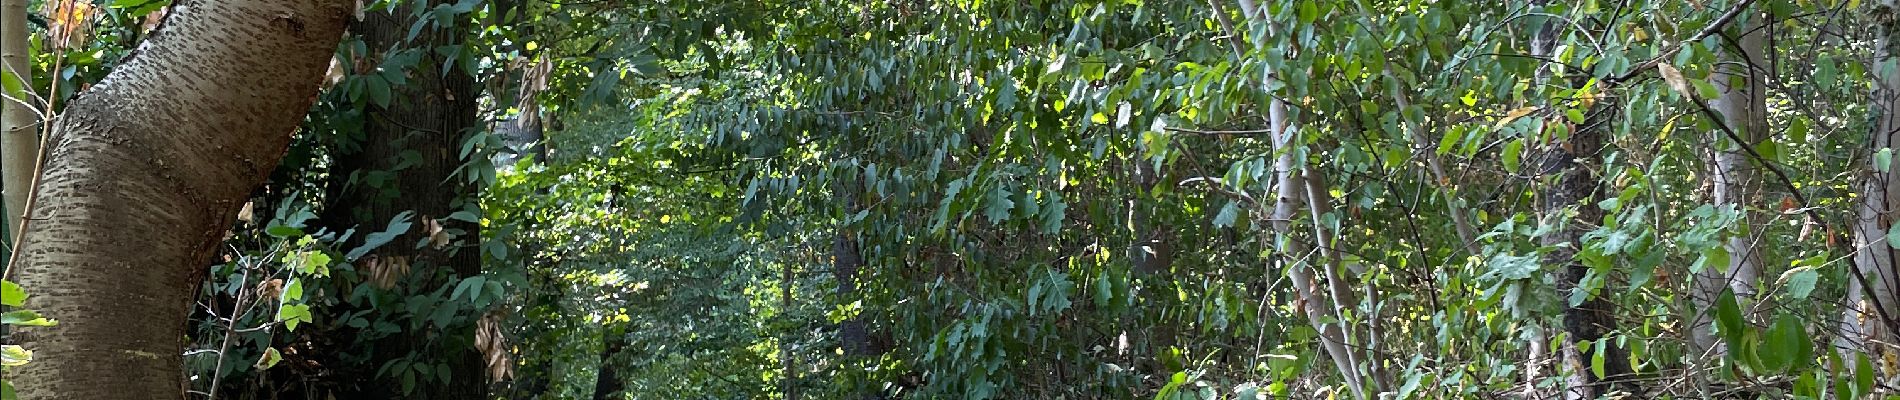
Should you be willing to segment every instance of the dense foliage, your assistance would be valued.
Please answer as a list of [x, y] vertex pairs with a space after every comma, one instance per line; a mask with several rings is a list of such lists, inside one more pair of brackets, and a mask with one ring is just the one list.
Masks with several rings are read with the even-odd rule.
[[[1882, 0], [1525, 1], [1265, 0], [1167, 2], [1133, 0], [685, 2], [381, 0], [360, 5], [371, 16], [342, 44], [327, 87], [268, 186], [259, 190], [203, 282], [188, 354], [191, 396], [253, 398], [363, 393], [405, 398], [457, 398], [453, 388], [485, 387], [491, 398], [1592, 398], [1871, 398], [1900, 395], [1900, 303], [1895, 297], [1900, 182], [1889, 175], [1900, 117], [1900, 4]], [[49, 1], [36, 9], [36, 87], [53, 88], [49, 110], [104, 75], [164, 16], [166, 1]], [[480, 122], [447, 132], [402, 123], [440, 92]], [[32, 311], [12, 311], [4, 324], [53, 324]], [[27, 348], [3, 347], [6, 366], [31, 358]], [[402, 128], [391, 138], [363, 133], [380, 124]], [[19, 306], [16, 287], [5, 285], [0, 304]], [[373, 162], [349, 157], [389, 142]], [[451, 85], [457, 73], [475, 81], [465, 93]]]

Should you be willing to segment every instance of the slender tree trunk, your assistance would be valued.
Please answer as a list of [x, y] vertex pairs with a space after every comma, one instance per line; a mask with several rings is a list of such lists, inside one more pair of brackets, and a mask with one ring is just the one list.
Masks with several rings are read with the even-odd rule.
[[[20, 230], [21, 216], [25, 209], [33, 180], [38, 171], [41, 145], [39, 135], [39, 118], [33, 106], [31, 55], [27, 25], [27, 0], [0, 0], [0, 87], [5, 96], [0, 98], [0, 150], [0, 191], [3, 191], [6, 239], [14, 239]], [[5, 243], [10, 247], [14, 242], [10, 240]]]
[[[788, 332], [781, 337], [780, 347], [781, 371], [781, 389], [785, 400], [795, 400], [799, 398], [797, 382], [799, 376], [790, 341], [793, 335]], [[781, 318], [790, 314], [793, 306], [794, 263], [787, 262], [783, 263], [781, 281], [781, 302], [778, 314]]]
[[[1894, 189], [1900, 182], [1891, 168], [1884, 172], [1868, 157], [1867, 173], [1861, 181], [1853, 238], [1856, 251], [1854, 255], [1855, 277], [1850, 277], [1841, 324], [1836, 346], [1849, 353], [1876, 350], [1870, 341], [1892, 343], [1893, 332], [1886, 328], [1896, 313], [1896, 284], [1894, 274], [1894, 251], [1885, 238], [1900, 203], [1900, 193]], [[1874, 70], [1874, 86], [1871, 98], [1876, 117], [1870, 132], [1868, 154], [1894, 147], [1900, 134], [1900, 73], [1887, 69]], [[1876, 65], [1900, 61], [1900, 20], [1895, 19], [1900, 7], [1890, 2], [1880, 2], [1873, 13], [1879, 29], [1876, 45]]]
[[[1294, 146], [1301, 146], [1299, 132], [1290, 120], [1288, 105], [1278, 96], [1269, 97], [1266, 109], [1275, 149], [1275, 205], [1268, 222], [1275, 233], [1274, 246], [1294, 287], [1300, 308], [1319, 335], [1320, 344], [1357, 399], [1374, 398], [1368, 393], [1379, 393], [1381, 379], [1368, 379], [1368, 375], [1380, 376], [1365, 363], [1364, 344], [1355, 340], [1356, 335], [1344, 326], [1347, 321], [1341, 304], [1351, 301], [1349, 288], [1334, 264], [1336, 253], [1326, 229], [1316, 224], [1314, 231], [1319, 254], [1311, 254], [1307, 248], [1293, 237], [1296, 233], [1291, 223], [1300, 217], [1300, 208], [1304, 205], [1315, 220], [1329, 210], [1330, 204], [1315, 198], [1316, 192], [1307, 179], [1323, 179], [1317, 170], [1306, 168], [1305, 160], [1295, 158]], [[1255, 23], [1267, 23], [1265, 12], [1250, 0], [1238, 0], [1242, 14]], [[1279, 75], [1269, 65], [1262, 64], [1262, 88], [1270, 88]], [[1317, 276], [1316, 265], [1325, 272], [1325, 276]]]
[[[1524, 373], [1525, 380], [1524, 384], [1526, 397], [1538, 398], [1545, 397], [1539, 385], [1551, 360], [1559, 358], [1549, 347], [1551, 327], [1541, 317], [1526, 319], [1524, 336], [1527, 343], [1527, 354]], [[1555, 24], [1547, 21], [1531, 30], [1529, 51], [1532, 56], [1543, 58], [1552, 55], [1555, 45]], [[1547, 81], [1549, 73], [1547, 66], [1540, 65], [1534, 74], [1537, 82]], [[1536, 0], [1536, 4], [1540, 6], [1547, 4], [1549, 0]], [[1550, 296], [1555, 293], [1545, 293]]]
[[330, 0], [183, 0], [174, 7], [170, 20], [132, 57], [67, 108], [48, 143], [47, 164], [17, 259], [19, 281], [33, 294], [26, 305], [62, 320], [57, 327], [20, 329], [13, 337], [36, 352], [37, 361], [18, 368], [12, 378], [23, 399], [182, 399], [182, 348], [193, 291], [243, 200], [275, 168], [311, 101], [345, 24], [349, 2]]
[[[1732, 48], [1723, 55], [1721, 65], [1710, 79], [1722, 94], [1709, 105], [1721, 114], [1725, 125], [1737, 131], [1747, 143], [1736, 143], [1720, 131], [1712, 132], [1712, 140], [1717, 143], [1712, 172], [1714, 203], [1718, 205], [1734, 205], [1747, 216], [1754, 215], [1746, 210], [1757, 187], [1747, 154], [1741, 146], [1754, 146], [1766, 138], [1767, 128], [1765, 87], [1761, 61], [1765, 47], [1765, 32], [1758, 31], [1763, 15], [1751, 14], [1738, 29], [1743, 34], [1738, 41], [1740, 55]], [[1755, 297], [1756, 287], [1761, 275], [1761, 256], [1747, 233], [1729, 239], [1725, 246], [1732, 260], [1724, 269], [1706, 268], [1695, 274], [1693, 297], [1696, 310], [1701, 310], [1691, 331], [1691, 342], [1700, 354], [1717, 355], [1726, 353], [1726, 349], [1709, 328], [1714, 300], [1725, 288], [1733, 291], [1738, 301], [1746, 306]], [[1754, 218], [1743, 217], [1742, 223], [1753, 226]]]
[[[403, 71], [405, 82], [390, 84], [394, 94], [387, 107], [366, 104], [360, 141], [342, 140], [334, 150], [329, 196], [323, 217], [329, 224], [378, 231], [399, 213], [414, 211], [415, 223], [407, 234], [372, 253], [378, 265], [407, 264], [411, 274], [422, 274], [390, 289], [405, 293], [425, 293], [481, 273], [480, 252], [469, 244], [479, 237], [479, 227], [471, 222], [448, 218], [456, 211], [474, 211], [476, 186], [456, 171], [465, 162], [459, 149], [471, 132], [483, 126], [477, 118], [478, 87], [458, 59], [451, 67], [436, 47], [462, 45], [467, 27], [463, 21], [440, 27], [431, 22], [415, 40], [405, 40], [416, 17], [405, 6], [392, 10], [367, 12], [362, 20], [350, 25], [350, 33], [361, 39], [371, 54], [361, 55], [372, 66], [399, 51], [418, 51], [424, 54], [411, 70]], [[483, 397], [483, 360], [472, 344], [474, 320], [485, 310], [473, 310], [470, 317], [457, 319], [450, 325], [429, 328], [441, 335], [402, 335], [373, 339], [371, 360], [357, 368], [360, 392], [351, 398], [398, 398], [459, 399]], [[409, 356], [412, 351], [421, 357], [446, 362], [453, 372], [447, 384], [431, 379], [418, 379], [413, 393], [401, 393], [395, 376], [377, 380], [370, 375], [387, 362]], [[439, 225], [451, 240], [418, 248], [413, 245], [430, 237], [429, 220]], [[450, 0], [430, 0], [431, 6], [455, 3]]]

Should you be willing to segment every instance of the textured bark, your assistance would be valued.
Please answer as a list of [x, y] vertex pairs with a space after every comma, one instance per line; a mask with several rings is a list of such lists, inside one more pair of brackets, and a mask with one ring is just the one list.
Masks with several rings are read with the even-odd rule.
[[66, 109], [48, 143], [47, 161], [17, 261], [19, 282], [33, 294], [26, 306], [62, 320], [58, 327], [20, 329], [14, 337], [36, 352], [37, 361], [18, 368], [12, 378], [23, 399], [182, 399], [182, 346], [194, 289], [243, 200], [274, 168], [311, 101], [344, 26], [349, 2], [332, 0], [185, 0], [175, 6], [168, 22], [126, 62]]
[[[1893, 333], [1887, 328], [1896, 314], [1896, 286], [1894, 264], [1894, 249], [1888, 245], [1885, 236], [1900, 207], [1900, 193], [1894, 189], [1900, 182], [1892, 172], [1882, 172], [1868, 156], [1867, 174], [1861, 181], [1853, 233], [1854, 248], [1861, 249], [1853, 254], [1857, 277], [1849, 280], [1845, 309], [1835, 346], [1850, 352], [1871, 350], [1870, 341], [1892, 343]], [[1875, 71], [1873, 92], [1870, 100], [1876, 116], [1869, 133], [1868, 154], [1896, 146], [1896, 138], [1900, 136], [1900, 73], [1889, 71], [1884, 74]], [[1879, 29], [1875, 64], [1900, 60], [1900, 19], [1896, 19], [1900, 6], [1889, 2], [1880, 2], [1872, 13]]]
[[[1596, 162], [1616, 110], [1613, 99], [1602, 99], [1588, 111], [1588, 117], [1568, 138], [1554, 143], [1545, 151], [1539, 168], [1542, 200], [1539, 204], [1538, 214], [1542, 222], [1561, 226], [1541, 238], [1542, 245], [1554, 249], [1544, 255], [1543, 264], [1560, 266], [1556, 281], [1561, 298], [1568, 299], [1574, 291], [1587, 289], [1579, 286], [1591, 269], [1576, 258], [1578, 253], [1585, 244], [1582, 238], [1591, 226], [1602, 220], [1604, 213], [1595, 204], [1599, 192], [1597, 178], [1586, 163]], [[1606, 289], [1563, 311], [1563, 336], [1560, 359], [1569, 378], [1565, 396], [1575, 399], [1595, 399], [1616, 389], [1612, 384], [1626, 378], [1630, 372], [1625, 351], [1613, 343], [1604, 346], [1605, 378], [1599, 379], [1590, 368], [1596, 342], [1608, 339], [1608, 334], [1615, 329], [1614, 307], [1603, 294], [1610, 291]]]
[[[1711, 81], [1722, 95], [1710, 102], [1710, 107], [1721, 114], [1724, 124], [1737, 132], [1747, 143], [1736, 143], [1720, 131], [1711, 132], [1713, 141], [1717, 143], [1711, 175], [1714, 181], [1713, 201], [1718, 205], [1734, 205], [1744, 213], [1743, 223], [1752, 226], [1756, 220], [1747, 208], [1759, 187], [1747, 154], [1740, 146], [1754, 146], [1767, 138], [1766, 91], [1762, 70], [1766, 31], [1757, 29], [1765, 15], [1752, 15], [1736, 30], [1743, 34], [1736, 42], [1740, 50], [1729, 48]], [[1691, 331], [1691, 342], [1700, 353], [1714, 356], [1727, 353], [1710, 328], [1714, 300], [1725, 288], [1733, 291], [1738, 301], [1746, 306], [1754, 299], [1761, 272], [1762, 261], [1750, 235], [1745, 234], [1729, 239], [1725, 246], [1732, 260], [1724, 269], [1706, 268], [1695, 275], [1693, 300], [1699, 313]]]
[[21, 216], [26, 208], [33, 181], [39, 169], [40, 154], [39, 119], [32, 106], [31, 51], [28, 40], [27, 15], [27, 0], [0, 0], [0, 74], [7, 76], [6, 80], [18, 80], [19, 86], [4, 93], [0, 100], [0, 190], [4, 199], [5, 231], [9, 239], [15, 238], [20, 229]]
[[[856, 298], [858, 273], [864, 265], [856, 239], [851, 237], [849, 233], [841, 232], [835, 237], [833, 249], [834, 263], [834, 278], [838, 281], [836, 291], [841, 301]], [[871, 354], [866, 326], [861, 317], [853, 317], [839, 323], [839, 342], [846, 356], [865, 356]]]
[[[407, 6], [393, 11], [372, 11], [350, 26], [350, 33], [360, 38], [372, 54], [363, 56], [374, 66], [397, 49], [414, 48], [426, 53], [406, 75], [406, 83], [392, 85], [393, 99], [387, 107], [368, 105], [365, 110], [361, 142], [342, 141], [333, 151], [334, 165], [323, 219], [329, 224], [372, 231], [382, 229], [395, 215], [413, 210], [416, 223], [406, 235], [371, 253], [382, 263], [409, 263], [412, 285], [391, 288], [400, 293], [424, 293], [481, 272], [480, 253], [468, 244], [478, 237], [478, 225], [446, 218], [474, 201], [475, 187], [455, 173], [462, 162], [460, 147], [471, 131], [481, 126], [476, 113], [479, 94], [473, 78], [458, 64], [444, 71], [445, 60], [433, 48], [462, 44], [466, 25], [428, 26], [412, 41], [404, 41], [415, 20]], [[349, 370], [353, 392], [339, 398], [405, 398], [394, 378], [372, 376], [385, 363], [419, 351], [422, 358], [445, 361], [453, 372], [448, 384], [421, 378], [408, 398], [445, 399], [479, 398], [485, 394], [483, 360], [473, 344], [473, 317], [460, 319], [452, 326], [430, 326], [431, 334], [409, 334], [373, 339], [370, 360]], [[461, 232], [444, 248], [413, 246], [429, 237], [426, 221], [438, 222], [445, 231]], [[368, 176], [385, 174], [391, 178], [378, 184], [369, 183]], [[434, 0], [431, 6], [454, 2]]]

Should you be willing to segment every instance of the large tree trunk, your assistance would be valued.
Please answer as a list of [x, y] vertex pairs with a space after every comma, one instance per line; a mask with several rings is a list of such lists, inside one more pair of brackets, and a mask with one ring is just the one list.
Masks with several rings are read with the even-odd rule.
[[[1709, 105], [1723, 116], [1723, 124], [1737, 132], [1748, 143], [1737, 143], [1720, 130], [1712, 132], [1712, 140], [1717, 143], [1711, 175], [1714, 180], [1713, 202], [1718, 205], [1734, 205], [1746, 215], [1754, 215], [1746, 210], [1756, 189], [1756, 180], [1746, 152], [1741, 146], [1755, 146], [1767, 137], [1766, 92], [1761, 62], [1765, 48], [1765, 30], [1758, 30], [1764, 15], [1751, 14], [1737, 30], [1744, 35], [1737, 41], [1741, 55], [1733, 49], [1723, 55], [1723, 64], [1710, 79], [1722, 94]], [[1731, 261], [1724, 271], [1709, 266], [1695, 275], [1693, 298], [1696, 310], [1701, 310], [1691, 331], [1691, 340], [1697, 352], [1709, 355], [1726, 354], [1726, 349], [1709, 328], [1715, 298], [1726, 288], [1733, 291], [1737, 299], [1747, 305], [1754, 297], [1761, 272], [1761, 255], [1755, 248], [1751, 235], [1744, 234], [1730, 239], [1726, 245]], [[1754, 218], [1742, 218], [1743, 223], [1753, 226]]]
[[[477, 224], [447, 218], [454, 212], [472, 208], [476, 187], [456, 171], [463, 161], [459, 150], [471, 131], [481, 126], [477, 117], [477, 85], [459, 61], [445, 71], [445, 60], [434, 48], [462, 44], [467, 26], [460, 22], [447, 26], [429, 26], [412, 41], [405, 40], [415, 19], [406, 6], [392, 11], [372, 11], [350, 27], [350, 33], [362, 39], [371, 54], [358, 55], [374, 66], [398, 50], [420, 51], [426, 54], [405, 74], [406, 83], [391, 85], [394, 95], [387, 107], [366, 104], [361, 142], [342, 140], [333, 151], [330, 191], [323, 218], [329, 225], [379, 231], [401, 212], [414, 211], [415, 223], [407, 234], [372, 253], [379, 265], [408, 265], [415, 276], [396, 279], [402, 283], [384, 288], [402, 293], [425, 293], [481, 272], [480, 253], [467, 245], [479, 236]], [[408, 334], [372, 339], [370, 361], [353, 369], [360, 374], [350, 398], [383, 398], [472, 399], [485, 395], [482, 358], [473, 344], [473, 323], [483, 310], [474, 310], [468, 318], [458, 318], [454, 326], [431, 326], [432, 335]], [[408, 356], [417, 351], [419, 357], [447, 362], [453, 372], [448, 384], [432, 379], [418, 379], [413, 393], [401, 393], [398, 376], [375, 381], [371, 375], [385, 363]], [[430, 236], [429, 221], [434, 221], [456, 238], [442, 246], [413, 246]], [[450, 4], [454, 1], [432, 0], [431, 5]]]
[[33, 294], [26, 306], [62, 320], [56, 327], [22, 329], [14, 336], [36, 352], [37, 359], [11, 375], [23, 399], [183, 399], [182, 348], [193, 291], [244, 198], [273, 170], [307, 109], [344, 27], [350, 2], [333, 0], [183, 0], [173, 10], [169, 21], [125, 63], [67, 108], [50, 139], [46, 166], [17, 258], [19, 282]]
[[0, 0], [0, 93], [5, 93], [0, 98], [0, 192], [3, 192], [6, 238], [13, 239], [17, 237], [33, 180], [38, 171], [41, 145], [39, 134], [39, 118], [32, 105], [31, 52], [28, 39], [27, 18], [27, 0]]

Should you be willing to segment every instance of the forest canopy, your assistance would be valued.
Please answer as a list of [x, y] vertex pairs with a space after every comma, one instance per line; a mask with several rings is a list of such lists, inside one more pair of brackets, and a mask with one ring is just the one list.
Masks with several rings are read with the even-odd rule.
[[8, 265], [0, 283], [0, 400], [19, 399], [1573, 399], [1900, 399], [1900, 176], [1891, 172], [1900, 138], [1900, 3], [1892, 0], [1237, 0], [811, 1], [411, 0], [0, 0], [0, 175]]

